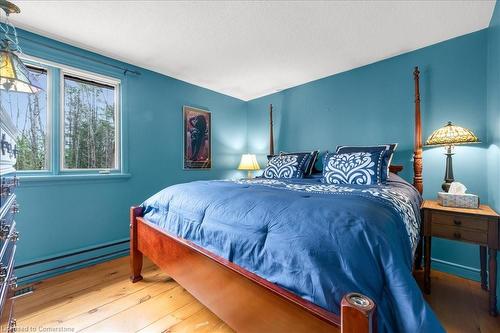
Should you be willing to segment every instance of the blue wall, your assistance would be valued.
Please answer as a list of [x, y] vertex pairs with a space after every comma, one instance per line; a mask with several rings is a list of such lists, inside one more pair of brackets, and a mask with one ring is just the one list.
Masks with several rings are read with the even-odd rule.
[[[488, 143], [488, 153], [487, 158], [489, 190], [489, 202], [496, 211], [500, 213], [500, 6], [498, 1], [488, 30], [487, 75], [487, 121]], [[500, 258], [497, 258], [498, 263], [500, 264]], [[500, 285], [500, 275], [498, 279]], [[500, 304], [500, 295], [498, 302]]]
[[[34, 41], [21, 40], [23, 51], [27, 54], [55, 62], [121, 78], [123, 85], [124, 147], [127, 153], [129, 177], [115, 178], [105, 176], [97, 179], [83, 179], [30, 181], [24, 180], [18, 192], [22, 210], [17, 221], [21, 237], [17, 260], [18, 265], [128, 238], [128, 209], [132, 205], [141, 203], [144, 199], [170, 184], [200, 179], [232, 177], [240, 174], [235, 169], [242, 153], [246, 152], [246, 102], [183, 82], [151, 71], [125, 64], [24, 31], [20, 31], [21, 35]], [[213, 169], [209, 171], [182, 171], [182, 105], [206, 108], [212, 112], [212, 127]], [[125, 76], [115, 69], [52, 49], [46, 46], [52, 46], [117, 65], [139, 70], [140, 76], [129, 74]], [[52, 263], [18, 271], [18, 276], [56, 266], [68, 261], [60, 260]], [[83, 256], [71, 258], [71, 262], [91, 256], [103, 254], [103, 250]], [[104, 252], [119, 250], [115, 246]], [[127, 243], [118, 248], [128, 248]]]
[[[473, 130], [484, 143], [487, 139], [486, 116], [486, 61], [487, 29], [369, 65], [318, 80], [251, 101], [248, 105], [248, 151], [260, 154], [260, 161], [264, 164], [268, 146], [268, 104], [272, 102], [276, 109], [276, 143], [279, 150], [333, 150], [338, 144], [365, 144], [399, 142], [394, 162], [405, 165], [404, 176], [409, 180], [412, 176], [411, 158], [413, 147], [414, 110], [413, 95], [414, 86], [412, 72], [415, 65], [419, 65], [421, 72], [421, 89], [423, 132], [424, 140], [434, 130], [442, 126], [449, 120]], [[455, 178], [466, 185], [471, 193], [477, 193], [483, 202], [488, 202], [487, 178], [479, 175], [486, 175], [486, 143], [478, 145], [457, 147], [454, 162]], [[434, 239], [432, 253], [435, 268], [447, 270], [471, 278], [478, 278], [479, 258], [478, 247], [456, 242]], [[424, 149], [424, 179], [425, 197], [434, 198], [442, 182], [445, 161], [442, 148]]]

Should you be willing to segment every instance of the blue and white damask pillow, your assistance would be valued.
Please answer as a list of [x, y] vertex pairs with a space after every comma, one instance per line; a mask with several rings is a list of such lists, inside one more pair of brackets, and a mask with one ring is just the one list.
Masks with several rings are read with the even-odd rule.
[[397, 147], [397, 143], [393, 144], [385, 144], [370, 146], [337, 146], [336, 153], [345, 153], [364, 152], [377, 153], [382, 151], [385, 153], [381, 156], [382, 158], [382, 163], [381, 167], [380, 172], [381, 183], [385, 183], [389, 176], [389, 167], [391, 163], [393, 154]]
[[263, 178], [303, 178], [305, 170], [310, 159], [310, 153], [299, 153], [295, 154], [282, 154], [274, 156], [269, 159], [268, 164], [263, 173]]
[[337, 184], [335, 185], [345, 184], [368, 185], [381, 184], [382, 180], [380, 176], [380, 172], [382, 167], [382, 162], [385, 151], [379, 151], [377, 152], [368, 152], [336, 153], [330, 153], [325, 155], [323, 163], [323, 177], [322, 181], [329, 184]]

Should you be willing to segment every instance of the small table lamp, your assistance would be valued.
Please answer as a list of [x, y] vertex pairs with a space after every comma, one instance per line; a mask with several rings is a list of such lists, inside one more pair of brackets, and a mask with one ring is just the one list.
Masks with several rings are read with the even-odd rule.
[[454, 154], [452, 151], [454, 145], [473, 143], [478, 143], [480, 142], [471, 130], [459, 126], [453, 125], [450, 120], [445, 126], [434, 131], [427, 140], [425, 144], [427, 146], [446, 146], [446, 167], [444, 181], [441, 188], [447, 193], [451, 184], [454, 180], [452, 162], [452, 155]]
[[237, 170], [243, 170], [248, 171], [248, 178], [252, 178], [252, 171], [258, 170], [261, 168], [260, 167], [254, 154], [243, 154], [239, 165]]

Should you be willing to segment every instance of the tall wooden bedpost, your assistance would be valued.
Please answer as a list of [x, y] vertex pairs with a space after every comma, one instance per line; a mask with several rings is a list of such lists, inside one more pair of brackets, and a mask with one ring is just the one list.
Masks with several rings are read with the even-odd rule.
[[[422, 156], [422, 137], [421, 118], [420, 103], [419, 80], [419, 76], [420, 72], [417, 65], [413, 73], [414, 77], [415, 93], [415, 128], [413, 164], [414, 173], [413, 184], [416, 189], [423, 195], [423, 182], [422, 171], [423, 167]], [[422, 267], [423, 247], [422, 241], [423, 233], [423, 222], [422, 220], [420, 230], [420, 238], [416, 249], [414, 263], [414, 269], [419, 271]]]
[[414, 173], [413, 184], [418, 191], [422, 194], [423, 192], [423, 185], [422, 170], [423, 166], [422, 161], [422, 140], [421, 117], [420, 104], [419, 81], [419, 75], [420, 73], [418, 67], [415, 67], [413, 74], [414, 75], [415, 89], [415, 127], [414, 150], [413, 163]]
[[269, 107], [270, 121], [270, 136], [269, 141], [270, 139], [269, 148], [269, 155], [274, 155], [274, 144], [273, 125], [273, 106], [271, 103]]
[[142, 216], [142, 207], [131, 207], [130, 212], [130, 263], [131, 273], [130, 280], [134, 283], [139, 281], [143, 279], [141, 273], [143, 262], [143, 255], [138, 249], [137, 219], [137, 217]]

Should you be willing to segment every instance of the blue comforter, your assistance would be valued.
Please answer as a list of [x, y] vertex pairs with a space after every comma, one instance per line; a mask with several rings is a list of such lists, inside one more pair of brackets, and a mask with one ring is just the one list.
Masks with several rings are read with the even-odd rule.
[[442, 332], [442, 328], [423, 296], [412, 274], [412, 260], [418, 239], [420, 195], [413, 187], [394, 174], [387, 185], [367, 186], [353, 185], [343, 186], [322, 184], [319, 179], [283, 180], [260, 179], [231, 181], [199, 181], [171, 186], [154, 195], [143, 203], [145, 218], [170, 233], [179, 236], [237, 264], [254, 273], [332, 312], [339, 313], [340, 300], [347, 292], [360, 292], [372, 298], [378, 306], [379, 329], [383, 332]]

